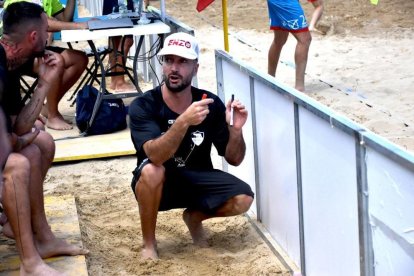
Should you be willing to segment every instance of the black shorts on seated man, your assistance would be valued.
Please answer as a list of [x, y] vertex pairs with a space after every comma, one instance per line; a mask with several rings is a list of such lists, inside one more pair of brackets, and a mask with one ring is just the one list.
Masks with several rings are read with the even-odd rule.
[[[254, 195], [249, 185], [232, 175], [213, 168], [210, 154], [212, 144], [216, 147], [219, 155], [224, 156], [228, 163], [237, 166], [242, 162], [245, 154], [245, 144], [242, 133], [242, 128], [247, 119], [247, 111], [242, 103], [237, 100], [230, 102], [225, 106], [219, 98], [212, 93], [191, 86], [191, 82], [198, 70], [199, 46], [194, 37], [184, 33], [175, 33], [166, 38], [163, 48], [158, 55], [163, 58], [163, 84], [143, 94], [132, 102], [129, 109], [131, 136], [137, 152], [137, 167], [133, 173], [132, 188], [138, 201], [143, 239], [143, 258], [158, 259], [155, 234], [156, 221], [158, 212], [175, 208], [186, 208], [183, 214], [184, 221], [188, 227], [194, 243], [204, 247], [208, 245], [201, 221], [214, 217], [221, 217], [237, 215], [245, 212], [250, 208]], [[229, 123], [231, 106], [234, 111], [234, 124], [230, 128]], [[202, 99], [204, 94], [208, 95], [206, 99]]]

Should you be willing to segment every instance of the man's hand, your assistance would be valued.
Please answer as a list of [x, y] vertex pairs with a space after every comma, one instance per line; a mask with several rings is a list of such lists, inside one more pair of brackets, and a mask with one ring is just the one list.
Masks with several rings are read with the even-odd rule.
[[[76, 22], [77, 25], [79, 29], [89, 29], [88, 23], [87, 23], [88, 21], [84, 21], [86, 22]], [[98, 19], [92, 19], [89, 21], [95, 20], [100, 20]]]
[[37, 120], [41, 123], [41, 124], [46, 125], [47, 121], [47, 119], [44, 115], [40, 114], [39, 115], [39, 116]]
[[186, 109], [184, 113], [181, 114], [177, 120], [182, 120], [182, 122], [187, 124], [188, 126], [197, 125], [204, 121], [204, 120], [209, 113], [209, 110], [208, 105], [214, 102], [214, 100], [210, 98], [206, 99], [194, 102]]
[[246, 123], [248, 115], [248, 112], [244, 105], [238, 100], [235, 100], [232, 102], [229, 100], [226, 106], [226, 121], [229, 125], [232, 110], [231, 110], [233, 106], [233, 124], [232, 128], [235, 130], [241, 130], [245, 123]]
[[64, 67], [64, 62], [63, 58], [60, 54], [50, 51], [45, 51], [45, 56], [42, 58], [38, 58], [38, 62], [39, 66], [38, 74], [41, 81], [45, 84], [50, 84], [50, 80], [53, 79], [59, 78], [62, 76]]
[[23, 135], [30, 132], [35, 122], [39, 117], [45, 99], [49, 93], [58, 93], [62, 79], [64, 64], [63, 58], [60, 54], [49, 51], [46, 51], [44, 57], [38, 58], [37, 59], [39, 82], [29, 102], [25, 105], [16, 118], [14, 125], [14, 132], [18, 135]]
[[226, 120], [229, 125], [230, 122], [231, 112], [233, 112], [233, 125], [230, 127], [228, 127], [229, 131], [229, 140], [226, 147], [225, 158], [228, 163], [232, 165], [237, 166], [243, 161], [245, 155], [246, 147], [243, 136], [242, 132], [242, 128], [247, 120], [248, 112], [243, 104], [238, 100], [234, 100], [232, 103], [230, 99], [226, 106]]
[[20, 136], [19, 136], [14, 133], [11, 134], [11, 141], [12, 147], [14, 152], [18, 152], [33, 142], [40, 132], [41, 131], [37, 129], [33, 129], [33, 131]]
[[157, 138], [144, 143], [143, 147], [146, 154], [153, 164], [157, 165], [161, 165], [175, 154], [184, 137], [189, 126], [200, 124], [206, 117], [209, 112], [208, 104], [213, 103], [214, 99], [205, 99], [200, 101], [194, 102], [180, 115], [172, 126], [164, 134]]

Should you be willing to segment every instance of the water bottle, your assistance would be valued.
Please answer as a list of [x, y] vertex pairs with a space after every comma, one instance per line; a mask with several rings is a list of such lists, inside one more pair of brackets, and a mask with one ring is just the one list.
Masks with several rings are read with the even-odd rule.
[[119, 12], [121, 14], [126, 14], [127, 12], [127, 0], [118, 0]]
[[138, 16], [140, 13], [140, 9], [139, 4], [140, 6], [140, 1], [138, 0], [133, 0], [134, 13], [135, 12]]

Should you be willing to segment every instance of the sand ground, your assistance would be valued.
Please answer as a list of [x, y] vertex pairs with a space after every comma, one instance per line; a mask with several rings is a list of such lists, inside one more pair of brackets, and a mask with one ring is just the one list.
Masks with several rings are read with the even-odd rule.
[[[135, 166], [135, 159], [131, 157], [120, 158], [55, 165], [50, 169], [45, 184], [45, 194], [72, 194], [76, 198], [84, 246], [91, 251], [87, 258], [87, 262], [90, 275], [287, 275], [287, 271], [269, 249], [244, 216], [213, 220], [206, 222], [211, 248], [201, 249], [193, 246], [188, 232], [181, 218], [181, 210], [164, 212], [159, 215], [157, 233], [161, 261], [140, 261], [141, 235], [138, 208], [130, 187], [131, 172]], [[320, 25], [327, 30], [327, 35], [314, 34], [308, 60], [306, 79], [307, 90], [306, 94], [408, 150], [414, 152], [414, 94], [411, 90], [414, 83], [414, 40], [413, 25], [414, 1], [392, 0], [380, 0], [378, 6], [371, 5], [368, 0], [326, 0], [325, 12]], [[230, 39], [230, 54], [249, 63], [261, 71], [267, 72], [267, 51], [273, 37], [268, 28], [267, 6], [265, 1], [244, 1], [228, 0]], [[194, 29], [202, 49], [198, 78], [200, 87], [215, 91], [214, 49], [223, 49], [223, 41], [221, 13], [221, 1], [216, 1], [202, 13], [195, 12], [196, 0], [166, 0], [167, 13], [181, 20]], [[294, 84], [294, 56], [295, 40], [291, 35], [282, 52], [281, 61], [276, 75], [277, 79], [290, 85]], [[301, 0], [308, 18], [313, 10], [311, 4]], [[74, 110], [69, 108], [66, 114], [70, 117]], [[160, 1], [152, 1], [151, 5], [158, 6]], [[215, 163], [220, 167], [220, 159]]]

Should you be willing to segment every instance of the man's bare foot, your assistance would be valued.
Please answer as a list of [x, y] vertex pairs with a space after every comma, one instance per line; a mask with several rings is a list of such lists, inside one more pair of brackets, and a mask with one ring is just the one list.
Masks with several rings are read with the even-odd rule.
[[53, 117], [53, 118], [49, 116], [49, 117], [47, 120], [46, 126], [51, 129], [60, 130], [69, 130], [73, 128], [73, 126], [65, 121], [62, 116]]
[[322, 35], [326, 35], [326, 32], [320, 30], [314, 27], [309, 27], [309, 31], [315, 33]]
[[62, 114], [59, 113], [55, 116], [49, 116], [47, 119], [46, 126], [49, 128], [57, 130], [66, 130], [71, 129], [74, 127], [70, 124], [72, 123], [67, 121], [63, 118]]
[[20, 274], [21, 276], [25, 275], [40, 276], [46, 275], [51, 276], [58, 276], [67, 275], [65, 274], [60, 272], [46, 265], [43, 261], [38, 264], [37, 265], [28, 267], [28, 266], [21, 265], [20, 270]]
[[144, 259], [148, 259], [155, 260], [159, 259], [158, 254], [156, 248], [143, 248], [142, 251], [142, 258]]
[[[43, 106], [41, 112], [38, 119], [40, 120], [46, 125], [47, 120], [49, 117], [49, 113], [47, 105], [47, 103], [44, 105]], [[53, 116], [55, 118], [59, 118], [59, 119], [64, 121], [68, 124], [72, 124], [72, 122], [73, 121], [64, 119], [63, 115], [62, 115], [58, 110], [57, 115]]]
[[194, 212], [187, 209], [183, 212], [183, 219], [187, 226], [190, 232], [194, 244], [201, 247], [209, 247], [209, 245], [207, 241], [202, 223], [203, 222], [198, 219], [197, 219], [195, 215], [196, 210]]
[[64, 255], [68, 256], [85, 255], [89, 253], [89, 250], [81, 248], [77, 246], [70, 244], [69, 245], [66, 241], [55, 238], [53, 239], [43, 243], [38, 243], [40, 242], [36, 241], [36, 246], [38, 250], [39, 254], [43, 259], [55, 256], [64, 256]]
[[301, 85], [297, 85], [296, 84], [295, 89], [302, 92], [305, 92], [305, 87]]

